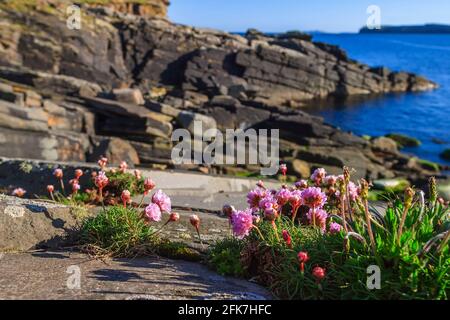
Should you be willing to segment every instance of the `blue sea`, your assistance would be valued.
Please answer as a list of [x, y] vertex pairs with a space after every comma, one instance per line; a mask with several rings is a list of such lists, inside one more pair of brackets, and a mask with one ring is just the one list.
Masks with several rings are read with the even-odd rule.
[[403, 151], [431, 161], [449, 165], [449, 161], [442, 160], [439, 155], [443, 150], [450, 147], [450, 35], [425, 35], [403, 34], [364, 35], [360, 34], [314, 34], [313, 40], [337, 45], [347, 51], [349, 57], [372, 66], [382, 65], [396, 71], [402, 70], [419, 74], [424, 76], [439, 84], [439, 88], [433, 91], [417, 93], [390, 94], [357, 101], [345, 101], [312, 108], [310, 112], [320, 115], [329, 123], [347, 131], [351, 131], [360, 135], [379, 136], [391, 133], [399, 133], [418, 138], [422, 143], [421, 147], [403, 149]]

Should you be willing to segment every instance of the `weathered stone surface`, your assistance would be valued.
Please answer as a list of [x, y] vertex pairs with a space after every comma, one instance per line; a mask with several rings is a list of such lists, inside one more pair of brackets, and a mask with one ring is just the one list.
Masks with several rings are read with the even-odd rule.
[[209, 129], [213, 129], [217, 128], [217, 124], [214, 118], [209, 117], [204, 115], [188, 111], [183, 111], [178, 114], [177, 120], [180, 124], [182, 127], [188, 129], [193, 135], [194, 133], [194, 125], [197, 120], [200, 124], [201, 122], [202, 130], [204, 130], [200, 132], [200, 134]]
[[125, 88], [127, 89], [114, 89], [113, 92], [114, 96], [117, 101], [135, 104], [138, 105], [143, 105], [145, 102], [142, 93], [139, 89]]
[[0, 194], [0, 251], [22, 251], [37, 248], [56, 248], [72, 242], [77, 226], [83, 218], [82, 214], [88, 214], [88, 212], [78, 211], [73, 208], [59, 204], [46, 203], [46, 202], [21, 199], [16, 197], [11, 197]]
[[100, 138], [100, 140], [94, 143], [94, 148], [92, 152], [88, 157], [88, 161], [95, 162], [102, 156], [107, 157], [110, 164], [114, 164], [116, 165], [121, 163], [121, 161], [126, 161], [130, 166], [139, 165], [140, 161], [138, 154], [132, 145], [128, 141], [118, 138]]
[[[2, 275], [0, 279], [0, 299], [41, 299], [52, 300], [56, 299], [135, 300], [202, 300], [206, 299], [259, 300], [271, 299], [271, 295], [266, 290], [255, 284], [244, 280], [221, 276], [204, 266], [197, 263], [156, 257], [152, 257], [129, 259], [115, 259], [104, 262], [79, 253], [67, 251], [43, 251], [32, 253], [4, 253], [0, 265], [0, 271]], [[79, 289], [69, 289], [67, 285], [68, 278], [73, 270], [73, 266], [80, 267], [81, 281]]]

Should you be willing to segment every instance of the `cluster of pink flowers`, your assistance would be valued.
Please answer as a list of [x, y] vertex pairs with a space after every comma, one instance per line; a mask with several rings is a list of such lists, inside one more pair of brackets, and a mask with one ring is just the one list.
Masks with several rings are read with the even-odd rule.
[[144, 215], [147, 221], [151, 221], [156, 222], [160, 221], [161, 219], [162, 212], [166, 212], [170, 214], [171, 212], [171, 200], [162, 190], [158, 190], [152, 197], [152, 202], [145, 208]]
[[[340, 233], [342, 229], [341, 225], [335, 222], [329, 220], [329, 215], [324, 206], [329, 202], [339, 201], [339, 191], [337, 191], [344, 181], [344, 176], [330, 175], [323, 168], [319, 168], [313, 172], [309, 181], [303, 180], [296, 182], [294, 186], [290, 187], [284, 185], [278, 190], [267, 189], [262, 181], [258, 181], [256, 188], [247, 193], [247, 201], [249, 208], [243, 211], [237, 211], [233, 209], [228, 216], [233, 212], [230, 220], [234, 233], [238, 238], [242, 238], [248, 235], [250, 231], [255, 227], [255, 221], [259, 221], [262, 217], [271, 223], [276, 231], [276, 221], [282, 214], [286, 214], [285, 206], [289, 205], [292, 222], [296, 222], [296, 216], [298, 211], [306, 215], [305, 218], [309, 223], [321, 229], [323, 233], [327, 230], [327, 225], [329, 222], [328, 231], [331, 235]], [[354, 202], [359, 197], [360, 189], [352, 182], [348, 182], [348, 189], [349, 199]], [[285, 229], [282, 234], [287, 245], [291, 246], [292, 240], [288, 232]], [[303, 207], [301, 211], [299, 209]]]
[[237, 238], [242, 239], [247, 236], [248, 236], [250, 231], [253, 227], [253, 217], [252, 210], [248, 209], [244, 211], [237, 211], [233, 212], [231, 216], [231, 220], [233, 231]]

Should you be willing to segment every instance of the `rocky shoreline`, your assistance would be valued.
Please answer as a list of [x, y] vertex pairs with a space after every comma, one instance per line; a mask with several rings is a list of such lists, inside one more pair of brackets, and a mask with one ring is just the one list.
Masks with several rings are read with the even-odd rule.
[[[105, 155], [114, 163], [124, 160], [136, 166], [190, 170], [213, 174], [256, 175], [260, 169], [254, 166], [218, 166], [176, 165], [171, 160], [171, 134], [175, 128], [190, 128], [195, 119], [218, 129], [255, 128], [280, 129], [280, 155], [289, 168], [289, 174], [307, 178], [316, 167], [324, 167], [330, 173], [340, 173], [343, 164], [356, 169], [356, 176], [376, 179], [405, 178], [419, 186], [432, 175], [440, 175], [440, 170], [399, 152], [395, 143], [387, 137], [376, 138], [369, 141], [326, 124], [323, 119], [309, 115], [299, 108], [318, 99], [411, 91], [421, 91], [436, 88], [436, 84], [419, 76], [404, 72], [392, 72], [385, 67], [372, 68], [352, 60], [338, 47], [315, 42], [307, 35], [296, 31], [272, 37], [251, 29], [244, 36], [174, 24], [165, 18], [165, 11], [128, 7], [82, 6], [83, 20], [82, 30], [70, 30], [66, 27], [65, 8], [67, 3], [63, 1], [44, 1], [41, 6], [26, 6], [20, 10], [0, 4], [1, 35], [0, 43], [0, 155], [12, 158], [40, 159], [54, 161], [96, 161], [99, 155]], [[168, 6], [166, 1], [152, 1], [152, 5]]]

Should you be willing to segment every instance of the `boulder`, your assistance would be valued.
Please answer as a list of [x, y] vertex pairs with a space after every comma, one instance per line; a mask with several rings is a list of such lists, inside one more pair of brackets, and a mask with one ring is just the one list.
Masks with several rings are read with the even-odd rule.
[[143, 97], [142, 93], [139, 89], [133, 88], [127, 88], [123, 89], [115, 89], [113, 90], [113, 94], [116, 100], [122, 102], [131, 103], [137, 105], [144, 105], [145, 101]]
[[217, 124], [214, 118], [204, 115], [201, 114], [188, 111], [184, 111], [180, 112], [177, 118], [178, 123], [184, 128], [188, 129], [191, 133], [192, 134], [194, 134], [194, 125], [196, 121], [202, 122], [201, 123], [203, 132], [209, 129], [213, 129], [217, 128]]
[[393, 139], [386, 137], [379, 137], [372, 140], [372, 145], [374, 149], [391, 153], [397, 153], [398, 151], [397, 143]]
[[92, 162], [96, 162], [101, 156], [107, 157], [110, 164], [118, 165], [122, 161], [126, 161], [129, 166], [140, 165], [140, 160], [138, 154], [134, 147], [127, 141], [119, 138], [97, 138], [92, 151], [88, 157], [88, 161]]
[[65, 205], [24, 199], [2, 195], [0, 198], [0, 251], [23, 251], [40, 248], [59, 248], [65, 245], [73, 244], [76, 236], [76, 231], [83, 219], [92, 214], [86, 210], [76, 209]]

